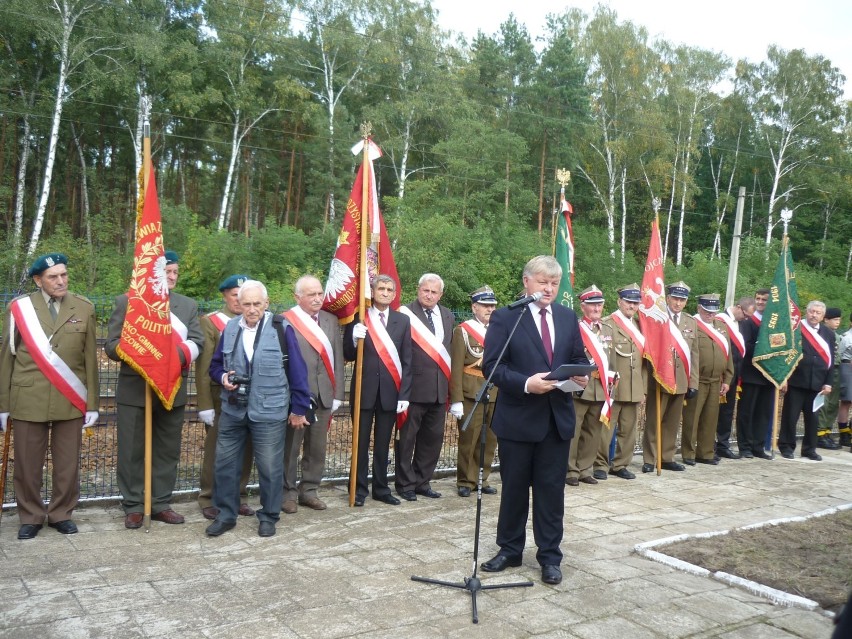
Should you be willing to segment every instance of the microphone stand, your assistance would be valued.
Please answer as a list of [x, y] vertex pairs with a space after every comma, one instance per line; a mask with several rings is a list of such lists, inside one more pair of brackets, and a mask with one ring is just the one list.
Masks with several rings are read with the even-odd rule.
[[[464, 590], [470, 593], [472, 606], [472, 622], [478, 625], [477, 595], [478, 591], [522, 587], [533, 587], [533, 581], [483, 585], [477, 574], [482, 505], [482, 492], [486, 438], [489, 426], [488, 421], [488, 407], [489, 399], [488, 392], [493, 386], [491, 380], [497, 367], [496, 365], [477, 393], [475, 404], [461, 427], [462, 431], [466, 430], [478, 406], [482, 405], [482, 425], [480, 435], [479, 447], [480, 459], [478, 471], [473, 560], [473, 571], [470, 577], [466, 577], [462, 583], [445, 581], [417, 576], [410, 577], [414, 581], [429, 583]], [[497, 364], [501, 361], [522, 318], [529, 305], [525, 305], [518, 317], [503, 346], [497, 359]]]

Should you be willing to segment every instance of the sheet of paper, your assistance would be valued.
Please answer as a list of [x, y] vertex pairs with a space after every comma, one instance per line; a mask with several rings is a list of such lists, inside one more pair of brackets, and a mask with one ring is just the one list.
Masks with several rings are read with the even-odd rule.
[[814, 413], [821, 409], [825, 402], [825, 395], [821, 394], [817, 394], [813, 402], [813, 409], [812, 409]]
[[569, 378], [556, 384], [556, 387], [564, 392], [572, 392], [585, 390], [581, 386]]

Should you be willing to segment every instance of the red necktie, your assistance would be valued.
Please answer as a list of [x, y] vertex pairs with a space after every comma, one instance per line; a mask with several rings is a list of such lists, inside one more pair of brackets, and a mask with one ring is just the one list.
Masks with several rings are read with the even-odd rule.
[[553, 355], [553, 349], [547, 317], [547, 309], [540, 309], [541, 323], [541, 335], [545, 352], [547, 356], [548, 364], [552, 363]]

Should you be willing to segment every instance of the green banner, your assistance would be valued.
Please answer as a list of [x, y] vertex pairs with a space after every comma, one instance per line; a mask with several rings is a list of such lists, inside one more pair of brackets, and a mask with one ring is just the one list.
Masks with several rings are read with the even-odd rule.
[[760, 329], [754, 351], [753, 364], [770, 381], [779, 388], [789, 377], [802, 357], [800, 323], [801, 315], [798, 303], [794, 267], [786, 235], [783, 241], [781, 254], [770, 290], [769, 300], [763, 314]]
[[566, 208], [567, 203], [563, 198], [563, 210], [558, 217], [557, 230], [555, 241], [555, 258], [561, 266], [563, 272], [556, 300], [559, 304], [573, 309], [573, 258], [574, 254], [573, 231], [571, 227], [570, 212], [570, 204]]

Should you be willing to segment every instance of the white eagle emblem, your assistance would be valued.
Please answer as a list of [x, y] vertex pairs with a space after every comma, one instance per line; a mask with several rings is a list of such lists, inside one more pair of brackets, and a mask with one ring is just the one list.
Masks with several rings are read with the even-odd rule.
[[[659, 291], [655, 291], [651, 286], [645, 290], [645, 294], [650, 300], [644, 300], [639, 309], [645, 316], [659, 323], [664, 324], [668, 322], [669, 318], [666, 310], [665, 299], [663, 294], [664, 286], [663, 281], [658, 277], [654, 283], [659, 285]], [[652, 303], [646, 307], [647, 301]]]
[[333, 258], [329, 271], [329, 275], [325, 290], [325, 298], [331, 300], [338, 298], [346, 289], [351, 281], [355, 279], [355, 275], [351, 268], [343, 261], [337, 258]]
[[157, 259], [153, 267], [153, 276], [148, 279], [151, 284], [155, 295], [163, 299], [168, 298], [168, 283], [165, 269], [166, 265], [166, 259], [164, 255], [160, 255]]

